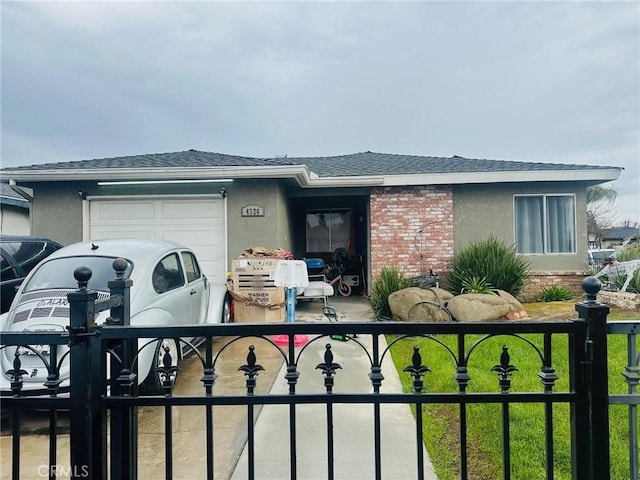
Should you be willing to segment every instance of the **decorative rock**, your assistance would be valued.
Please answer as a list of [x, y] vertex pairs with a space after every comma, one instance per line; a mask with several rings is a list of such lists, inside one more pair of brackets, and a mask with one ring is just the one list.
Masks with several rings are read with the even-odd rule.
[[388, 301], [394, 319], [401, 321], [449, 321], [450, 317], [446, 311], [445, 306], [447, 301], [454, 297], [452, 294], [445, 290], [440, 288], [428, 288], [411, 287], [394, 292], [388, 296]]
[[436, 287], [431, 287], [426, 290], [433, 292], [436, 296], [441, 302], [442, 304], [446, 304], [446, 302], [450, 300], [454, 295], [448, 291], [442, 288]]
[[505, 315], [506, 319], [511, 320], [520, 320], [529, 318], [528, 315], [523, 306], [516, 298], [509, 293], [505, 291], [501, 290], [496, 290], [497, 295], [507, 301], [509, 305], [509, 312]]
[[502, 319], [506, 317], [510, 310], [509, 302], [497, 295], [485, 294], [473, 294], [462, 294], [454, 297], [448, 301], [447, 308], [454, 318], [459, 321], [489, 321]]
[[625, 292], [613, 292], [601, 290], [597, 295], [597, 300], [612, 307], [620, 308], [624, 310], [635, 311], [640, 312], [640, 294]]

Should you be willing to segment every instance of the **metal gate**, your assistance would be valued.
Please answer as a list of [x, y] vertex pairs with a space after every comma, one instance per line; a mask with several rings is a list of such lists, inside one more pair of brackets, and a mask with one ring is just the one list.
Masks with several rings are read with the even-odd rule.
[[[86, 289], [86, 271], [78, 270], [79, 289], [68, 296], [72, 316], [68, 333], [3, 333], [1, 349], [15, 349], [10, 393], [2, 398], [2, 408], [10, 413], [12, 424], [12, 476], [19, 479], [21, 444], [29, 439], [21, 435], [21, 416], [29, 409], [43, 409], [49, 412], [48, 476], [54, 479], [61, 470], [58, 458], [58, 411], [70, 410], [70, 465], [65, 471], [71, 478], [114, 479], [138, 479], [138, 463], [148, 461], [138, 453], [138, 408], [156, 405], [164, 409], [165, 448], [164, 452], [165, 478], [174, 478], [172, 408], [191, 405], [205, 410], [206, 478], [215, 478], [212, 410], [220, 406], [239, 405], [247, 408], [248, 478], [261, 477], [256, 469], [254, 425], [257, 412], [263, 405], [286, 405], [291, 413], [284, 423], [289, 430], [289, 478], [298, 478], [296, 408], [306, 404], [325, 405], [326, 416], [318, 419], [318, 428], [326, 432], [327, 479], [335, 478], [334, 464], [333, 409], [338, 404], [369, 404], [374, 411], [373, 448], [375, 479], [382, 478], [382, 451], [385, 439], [381, 432], [381, 407], [387, 404], [415, 404], [416, 427], [406, 435], [416, 443], [416, 477], [421, 480], [426, 475], [422, 450], [422, 405], [444, 403], [458, 405], [460, 430], [459, 458], [461, 479], [469, 477], [467, 449], [467, 408], [474, 403], [493, 403], [501, 406], [503, 455], [501, 478], [511, 479], [510, 406], [519, 403], [537, 403], [545, 406], [545, 478], [554, 479], [554, 454], [553, 410], [557, 404], [569, 404], [573, 479], [602, 480], [610, 479], [607, 350], [607, 307], [594, 300], [600, 285], [596, 280], [584, 282], [587, 300], [577, 305], [579, 319], [562, 321], [435, 323], [409, 322], [238, 324], [162, 328], [129, 326], [128, 305], [130, 282], [120, 275], [110, 283], [111, 299], [96, 303], [96, 293]], [[136, 361], [140, 339], [166, 338], [168, 333], [196, 356], [201, 365], [201, 395], [180, 396], [172, 394], [170, 357], [157, 369], [165, 387], [165, 396], [142, 396], [138, 395]], [[456, 391], [436, 392], [425, 390], [425, 374], [430, 371], [419, 348], [415, 347], [412, 363], [403, 369], [412, 377], [411, 391], [382, 392], [382, 364], [392, 361], [390, 352], [398, 343], [425, 338], [437, 348], [445, 349], [451, 357]], [[334, 378], [350, 358], [334, 358], [329, 340], [332, 336], [354, 342], [367, 353], [369, 391], [360, 393], [334, 393]], [[637, 479], [637, 406], [638, 360], [634, 345], [638, 323], [628, 322], [609, 330], [611, 334], [625, 333], [630, 337], [629, 365], [624, 374], [629, 383], [629, 395], [612, 398], [612, 402], [629, 404], [631, 433], [630, 450], [632, 478]], [[540, 358], [540, 390], [533, 392], [512, 392], [511, 375], [514, 370], [506, 342], [510, 338], [526, 344]], [[260, 346], [251, 345], [246, 351], [246, 362], [236, 367], [244, 379], [244, 392], [217, 396], [218, 364], [222, 354], [232, 344], [246, 338], [260, 339]], [[495, 359], [496, 388], [492, 391], [468, 393], [467, 387], [471, 378], [468, 367], [473, 364], [478, 347], [495, 336], [505, 336], [505, 345]], [[22, 390], [22, 377], [27, 374], [21, 367], [19, 345], [51, 345], [48, 355], [39, 354], [50, 375], [43, 385], [48, 394], [36, 396]], [[297, 365], [309, 349], [296, 346], [296, 334], [324, 344], [323, 360], [316, 368], [321, 371], [322, 393], [298, 393], [297, 388], [300, 372]], [[256, 385], [264, 352], [268, 349], [283, 357], [287, 394], [256, 393]], [[560, 390], [552, 345], [555, 336], [568, 337], [568, 388]], [[68, 360], [71, 372], [69, 394], [61, 395], [64, 385], [59, 377], [60, 366]], [[93, 324], [96, 313], [110, 308], [110, 318], [104, 326]], [[69, 359], [58, 358], [56, 346], [69, 345]], [[451, 334], [457, 339], [455, 348], [448, 347], [440, 338]], [[276, 335], [288, 338], [287, 347], [282, 347], [271, 339]], [[201, 338], [201, 347], [187, 342], [183, 338]], [[541, 336], [540, 344], [530, 340], [531, 333]]]

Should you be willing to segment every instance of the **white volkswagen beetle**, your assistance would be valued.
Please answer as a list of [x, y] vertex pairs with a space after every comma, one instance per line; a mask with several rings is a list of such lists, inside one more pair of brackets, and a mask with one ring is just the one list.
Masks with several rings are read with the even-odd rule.
[[[88, 267], [92, 273], [87, 287], [98, 292], [98, 301], [109, 297], [107, 282], [115, 278], [113, 263], [116, 258], [123, 258], [128, 262], [124, 277], [133, 280], [130, 295], [130, 323], [134, 326], [176, 326], [228, 322], [230, 317], [230, 301], [225, 285], [211, 284], [202, 272], [195, 255], [189, 248], [167, 241], [135, 239], [114, 239], [77, 243], [58, 250], [33, 269], [19, 288], [9, 311], [2, 315], [2, 331], [65, 331], [69, 323], [69, 308], [67, 294], [79, 288], [73, 274], [77, 267]], [[175, 366], [182, 357], [181, 346], [174, 340], [169, 338], [149, 345], [140, 352], [138, 362], [138, 382], [142, 394], [159, 394], [162, 390], [157, 368], [162, 365], [162, 358], [167, 347]], [[48, 358], [50, 346], [46, 345], [33, 345], [29, 348], [19, 347], [21, 368], [27, 372], [23, 377], [23, 390], [45, 390], [43, 385], [47, 378], [47, 370], [34, 349]], [[16, 348], [8, 347], [1, 350], [0, 361], [2, 372], [0, 379], [0, 390], [8, 392], [11, 380], [5, 373], [13, 368]], [[60, 369], [61, 388], [68, 386], [69, 369], [67, 356]], [[103, 323], [109, 314], [108, 310], [97, 315], [96, 323]], [[58, 347], [57, 358], [62, 358], [68, 347]], [[139, 348], [148, 341], [139, 340]]]

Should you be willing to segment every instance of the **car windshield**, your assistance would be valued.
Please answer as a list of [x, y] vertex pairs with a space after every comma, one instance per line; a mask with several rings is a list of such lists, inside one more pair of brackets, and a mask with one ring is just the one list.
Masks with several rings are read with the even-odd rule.
[[[104, 291], [108, 291], [107, 282], [114, 279], [116, 275], [113, 267], [114, 257], [102, 257], [90, 256], [88, 257], [74, 257], [60, 258], [48, 261], [41, 265], [34, 273], [24, 288], [24, 292], [46, 289], [78, 289], [78, 284], [74, 277], [73, 273], [75, 269], [82, 266], [87, 267], [91, 270], [92, 274], [88, 286], [89, 289]], [[128, 266], [125, 272], [125, 278], [129, 278], [132, 268], [131, 262], [128, 261]]]

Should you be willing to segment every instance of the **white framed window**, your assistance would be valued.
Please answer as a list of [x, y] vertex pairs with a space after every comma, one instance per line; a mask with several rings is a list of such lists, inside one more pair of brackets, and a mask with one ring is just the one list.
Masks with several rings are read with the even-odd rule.
[[544, 194], [542, 195], [514, 195], [515, 240], [517, 252], [525, 254], [541, 254], [576, 253], [576, 207], [575, 194]]

